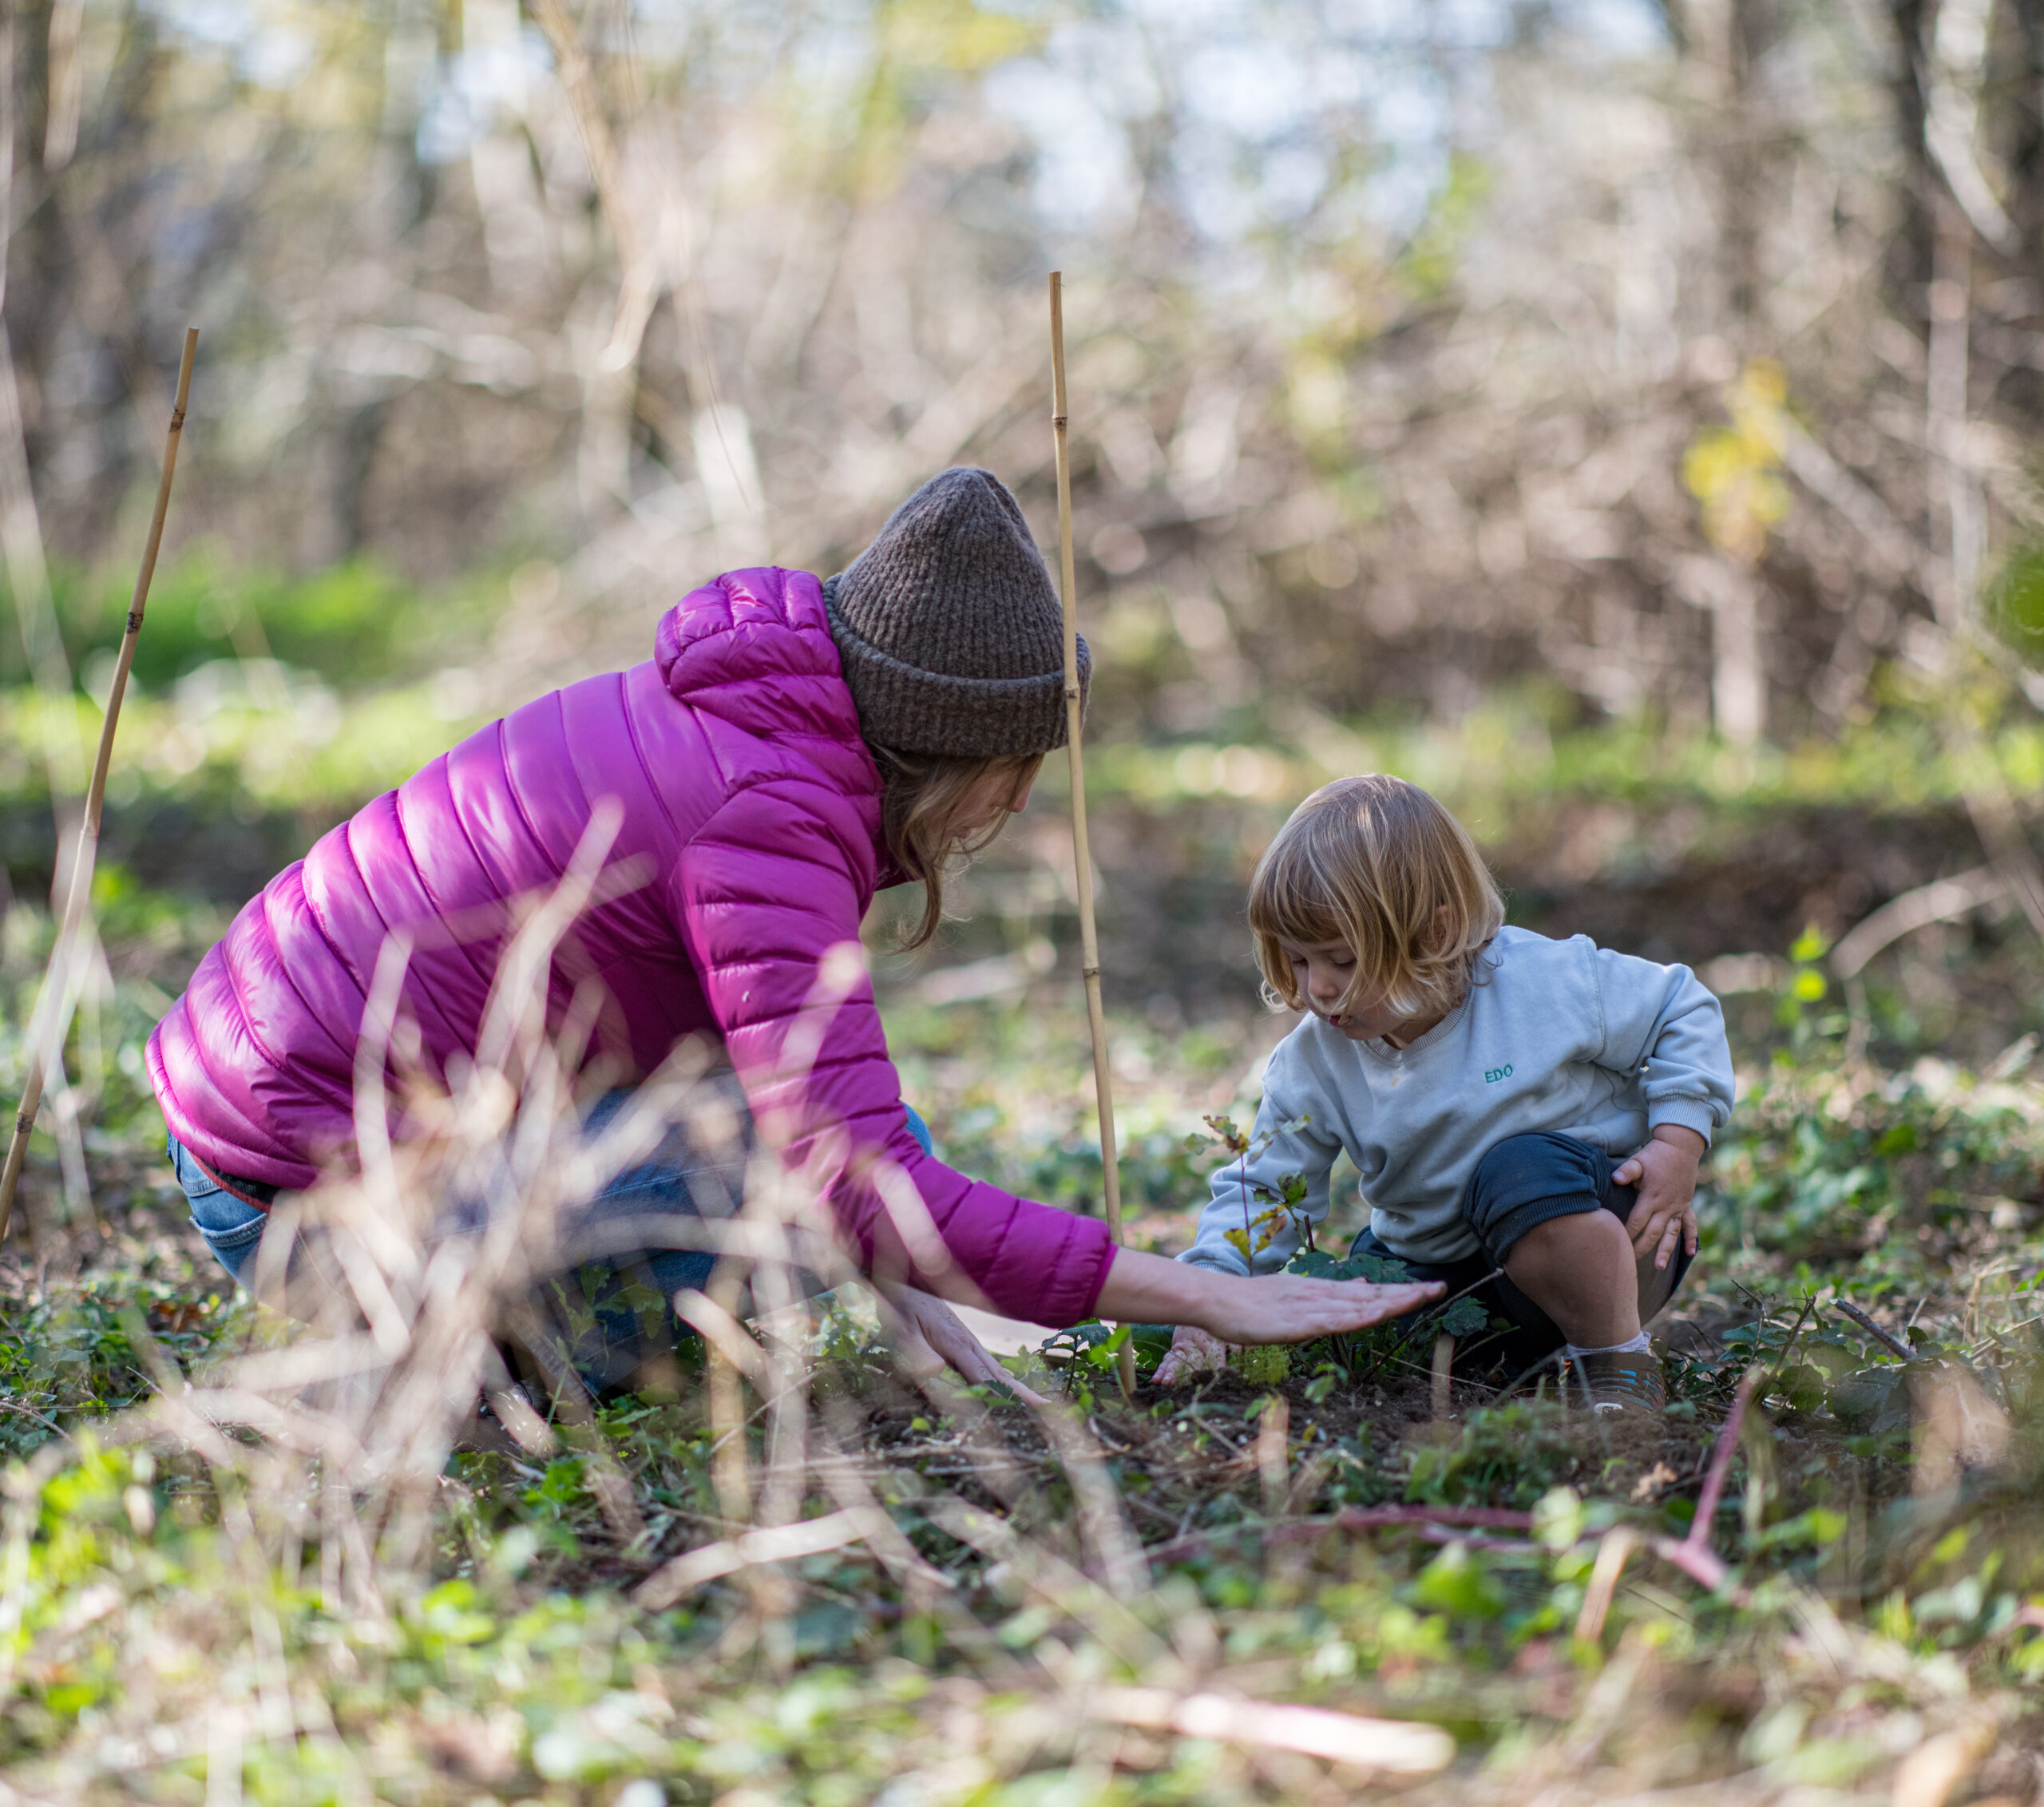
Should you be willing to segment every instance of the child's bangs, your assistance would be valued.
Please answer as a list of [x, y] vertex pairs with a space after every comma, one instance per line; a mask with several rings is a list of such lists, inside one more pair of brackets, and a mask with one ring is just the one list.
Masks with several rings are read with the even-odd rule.
[[1295, 1009], [1303, 1007], [1285, 949], [1310, 947], [1349, 938], [1350, 930], [1308, 838], [1281, 834], [1261, 859], [1251, 882], [1247, 913], [1254, 940], [1257, 958], [1264, 978], [1266, 998]]
[[1281, 859], [1270, 862], [1274, 869], [1261, 872], [1250, 902], [1249, 918], [1254, 932], [1303, 947], [1348, 939], [1349, 929], [1330, 893], [1314, 880], [1319, 876], [1309, 870], [1288, 870], [1309, 862]]
[[1324, 845], [1325, 824], [1309, 820], [1289, 823], [1266, 850], [1252, 879], [1248, 913], [1252, 928], [1258, 934], [1279, 938], [1300, 947], [1336, 941], [1352, 942], [1357, 930], [1352, 899], [1345, 898], [1337, 849]]

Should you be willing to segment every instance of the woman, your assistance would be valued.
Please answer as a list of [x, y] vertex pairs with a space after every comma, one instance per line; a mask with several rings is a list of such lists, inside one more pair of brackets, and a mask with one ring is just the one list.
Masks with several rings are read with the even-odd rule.
[[[357, 1036], [379, 954], [394, 931], [414, 941], [401, 1005], [430, 1068], [472, 1054], [513, 902], [557, 886], [601, 800], [622, 810], [608, 860], [644, 881], [598, 890], [552, 977], [549, 1005], [557, 1021], [577, 985], [598, 979], [609, 1001], [592, 1048], [628, 1075], [647, 1075], [686, 1036], [719, 1041], [755, 1116], [827, 1201], [847, 1256], [894, 1301], [913, 1359], [937, 1354], [971, 1382], [1005, 1377], [935, 1292], [1060, 1326], [1092, 1316], [1194, 1325], [1234, 1344], [1297, 1340], [1357, 1328], [1408, 1310], [1432, 1290], [1227, 1275], [1113, 1246], [1101, 1222], [1011, 1196], [937, 1162], [905, 1108], [868, 981], [858, 979], [807, 1058], [782, 1063], [783, 1049], [834, 949], [853, 946], [876, 890], [913, 879], [925, 887], [917, 945], [941, 921], [946, 863], [988, 841], [1024, 802], [1041, 758], [1065, 740], [1060, 610], [1016, 501], [990, 474], [955, 468], [917, 492], [850, 568], [828, 581], [778, 568], [732, 572], [691, 594], [660, 623], [652, 661], [556, 691], [484, 728], [329, 834], [244, 909], [150, 1040], [149, 1069], [196, 1226], [237, 1275], [259, 1242], [270, 1203], [351, 1152]], [[910, 1180], [949, 1258], [917, 1264], [882, 1195], [892, 1172]]]

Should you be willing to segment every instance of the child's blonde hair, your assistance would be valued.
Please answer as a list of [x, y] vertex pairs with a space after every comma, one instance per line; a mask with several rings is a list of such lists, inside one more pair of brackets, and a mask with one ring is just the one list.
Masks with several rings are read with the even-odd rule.
[[1262, 857], [1251, 880], [1248, 911], [1267, 1001], [1296, 1010], [1308, 1008], [1284, 948], [1345, 941], [1355, 955], [1354, 977], [1338, 1009], [1380, 1000], [1405, 1019], [1444, 1013], [1460, 1003], [1474, 980], [1477, 962], [1504, 921], [1503, 900], [1470, 835], [1442, 805], [1418, 787], [1387, 775], [1371, 774], [1338, 779], [1317, 791], [1297, 807]]

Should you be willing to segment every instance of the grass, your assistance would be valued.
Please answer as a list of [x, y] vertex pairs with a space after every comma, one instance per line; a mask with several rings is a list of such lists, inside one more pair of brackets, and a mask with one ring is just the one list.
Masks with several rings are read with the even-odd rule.
[[[2020, 1702], [2044, 1663], [2038, 1519], [2044, 1088], [2026, 1076], [1854, 1071], [1816, 1036], [1754, 1086], [1716, 1160], [1697, 1278], [1670, 1333], [1678, 1399], [1663, 1433], [1641, 1441], [1604, 1436], [1539, 1390], [1504, 1399], [1472, 1373], [1436, 1421], [1424, 1376], [1395, 1363], [1357, 1385], [1310, 1345], [1275, 1382], [1228, 1374], [1122, 1401], [1103, 1346], [1072, 1337], [1020, 1368], [1057, 1401], [1052, 1411], [904, 1381], [849, 1293], [760, 1345], [772, 1361], [744, 1385], [742, 1473], [732, 1493], [734, 1435], [700, 1380], [606, 1401], [530, 1451], [468, 1418], [410, 1534], [387, 1473], [318, 1450], [339, 1412], [318, 1386], [264, 1394], [298, 1429], [236, 1428], [235, 1389], [253, 1361], [318, 1340], [220, 1285], [129, 1129], [91, 1154], [105, 1228], [44, 1221], [41, 1269], [7, 1265], [6, 1553], [0, 1559], [0, 1650], [15, 1690], [0, 1742], [0, 1777], [32, 1801], [553, 1801], [1352, 1799], [1364, 1775], [1283, 1743], [1190, 1735], [1200, 1696], [1288, 1702], [1361, 1720], [1444, 1727], [1453, 1766], [1396, 1783], [1417, 1800], [1520, 1801], [1564, 1782], [1622, 1793], [1709, 1781], [1872, 1789], [1942, 1737], [1991, 1781], [2031, 1748]], [[1082, 1142], [1069, 1020], [1043, 1009], [992, 1046], [1002, 1083], [942, 1044], [906, 1062], [933, 1076], [932, 1116], [992, 1173], [1044, 1175]], [[1650, 1540], [1685, 1538], [1733, 1383], [1753, 1367], [1766, 1376], [1708, 1541], [1731, 1571], [1712, 1591], [1650, 1554]], [[1919, 1483], [1943, 1365], [1962, 1365], [2009, 1430], [1994, 1460]], [[773, 1523], [877, 1510], [889, 1528], [785, 1561], [745, 1563], [740, 1539], [781, 1484]], [[1155, 1032], [1123, 1022], [1116, 1034], [1151, 1060], [1159, 1137], [1172, 1090], [1212, 1094], [1250, 1049], [1180, 1080]], [[689, 1550], [727, 1552], [731, 1566], [671, 1602], [638, 1597], [661, 1564]], [[1196, 1179], [1182, 1154], [1142, 1171], [1155, 1232]], [[1849, 1298], [1915, 1347], [1906, 1364], [1834, 1309]], [[1638, 1546], [1587, 1634], [1601, 1553]], [[798, 1376], [805, 1454], [786, 1469], [788, 1375]], [[1531, 1515], [1503, 1528], [1454, 1523], [1471, 1506]], [[201, 1401], [212, 1433], [179, 1418], [180, 1396]]]
[[[1744, 1096], [1701, 1195], [1704, 1252], [1666, 1331], [1676, 1402], [1656, 1434], [1619, 1437], [1467, 1358], [1441, 1417], [1425, 1372], [1431, 1334], [1321, 1347], [1123, 1400], [1104, 1326], [1013, 1363], [1052, 1409], [905, 1379], [856, 1288], [597, 1401], [564, 1397], [544, 1425], [441, 1381], [481, 1349], [414, 1312], [394, 1345], [297, 1325], [231, 1290], [183, 1219], [140, 1061], [145, 1033], [223, 920], [198, 883], [155, 886], [116, 866], [97, 891], [107, 960], [87, 993], [26, 1195], [36, 1242], [0, 1250], [1, 1783], [28, 1801], [725, 1803], [1348, 1801], [1376, 1791], [1431, 1803], [1652, 1798], [2028, 1799], [2040, 1740], [2029, 1703], [2044, 1665], [2044, 1103], [2016, 956], [1994, 955], [2004, 1053], [1968, 1068], [1915, 1030], [1933, 959], [1963, 981], [1971, 942], [1869, 969], [1882, 1068], [1856, 1056], [1812, 944], [1781, 962], [1783, 989], [1737, 1012]], [[988, 998], [934, 1005], [915, 972], [885, 972], [883, 999], [906, 1088], [958, 1166], [1081, 1211], [1099, 1190], [1082, 1020], [1063, 980], [1024, 955], [1058, 913], [1055, 898], [991, 916], [1013, 956]], [[144, 699], [123, 736], [138, 792], [206, 814], [332, 814], [456, 733], [397, 672], [392, 689], [335, 699], [326, 764], [269, 699]], [[1194, 1019], [1147, 1008], [1112, 1021], [1133, 1238], [1167, 1251], [1187, 1237], [1209, 1162], [1185, 1147], [1203, 1114], [1248, 1115], [1274, 1021], [1221, 1006]], [[1646, 793], [1630, 730], [1575, 737], [1511, 711], [1464, 725], [1455, 771], [1510, 775], [1499, 810]], [[1786, 755], [1756, 781], [1662, 744], [1650, 779], [1711, 805], [1728, 845], [1752, 798], [1884, 798], [1915, 743], [1892, 721], [1826, 772]], [[1257, 807], [1272, 771], [1212, 746], [1106, 760], [1109, 788], [1163, 813], [1207, 793]], [[14, 1087], [48, 919], [17, 903], [0, 934], [0, 1087]], [[0, 713], [0, 783], [22, 809], [41, 808], [45, 719], [17, 692]], [[380, 1203], [408, 1243], [444, 1173], [419, 1172]], [[1709, 1586], [1667, 1555], [1693, 1538], [1726, 1572]], [[1734, 1441], [1720, 1442], [1734, 1389], [1753, 1374], [1757, 1401]], [[1699, 1534], [1698, 1503], [1717, 1454], [1721, 1501]], [[1259, 743], [1295, 787], [1310, 755]], [[1333, 1248], [1361, 1222], [1353, 1199], [1329, 1227]]]

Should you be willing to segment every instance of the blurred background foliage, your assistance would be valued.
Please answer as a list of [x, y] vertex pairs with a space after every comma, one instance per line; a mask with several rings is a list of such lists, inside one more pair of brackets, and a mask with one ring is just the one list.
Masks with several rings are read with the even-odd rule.
[[[1236, 919], [1246, 866], [1289, 803], [1330, 773], [1383, 765], [1441, 789], [1483, 836], [1523, 921], [1705, 967], [1769, 1036], [1791, 942], [1812, 925], [1828, 944], [1890, 902], [1987, 870], [1979, 902], [1915, 923], [1868, 957], [1865, 1011], [1891, 1053], [1956, 1033], [1983, 1061], [2032, 1026], [2044, 888], [2022, 835], [2044, 759], [2038, 414], [2044, 405], [2044, 7], [2036, 0], [54, 0], [10, 8], [4, 27], [8, 252], [0, 327], [0, 852], [16, 896], [40, 906], [123, 614], [182, 326], [203, 329], [186, 458], [118, 763], [107, 851], [137, 886], [185, 898], [207, 925], [358, 802], [472, 727], [563, 680], [644, 657], [659, 612], [718, 569], [758, 562], [838, 569], [914, 484], [955, 461], [1000, 471], [1052, 538], [1043, 275], [1067, 272], [1082, 610], [1103, 660], [1092, 726], [1111, 982], [1161, 1028], [1256, 1009]], [[895, 994], [1003, 1001], [1069, 981], [1070, 872], [1054, 806], [982, 867], [939, 972], [890, 973]]]

